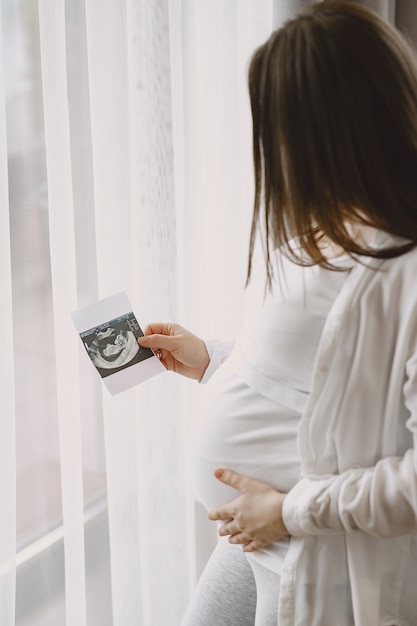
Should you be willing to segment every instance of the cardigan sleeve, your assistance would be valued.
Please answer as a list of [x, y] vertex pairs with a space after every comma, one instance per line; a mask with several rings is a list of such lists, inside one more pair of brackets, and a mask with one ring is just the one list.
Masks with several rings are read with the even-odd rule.
[[408, 360], [406, 367], [406, 381], [403, 388], [403, 398], [410, 415], [405, 426], [412, 433], [413, 445], [403, 456], [387, 457], [380, 460], [372, 467], [356, 467], [335, 475], [302, 478], [288, 494], [284, 501], [283, 510], [283, 520], [291, 535], [297, 536], [361, 531], [377, 537], [391, 537], [410, 534], [417, 534], [417, 353]]

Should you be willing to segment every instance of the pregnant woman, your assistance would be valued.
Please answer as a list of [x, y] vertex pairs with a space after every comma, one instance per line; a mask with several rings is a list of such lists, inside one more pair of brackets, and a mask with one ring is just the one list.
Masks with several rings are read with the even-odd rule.
[[[183, 621], [184, 626], [387, 626], [417, 623], [415, 584], [417, 562], [417, 67], [414, 55], [399, 33], [371, 11], [355, 3], [330, 0], [311, 5], [277, 32], [255, 52], [248, 72], [253, 121], [255, 197], [244, 329], [236, 342], [206, 342], [175, 324], [150, 324], [139, 343], [159, 352], [166, 368], [206, 383], [202, 432], [196, 459], [197, 489], [211, 519], [218, 521], [220, 539]], [[258, 235], [265, 253], [261, 263], [254, 262]]]

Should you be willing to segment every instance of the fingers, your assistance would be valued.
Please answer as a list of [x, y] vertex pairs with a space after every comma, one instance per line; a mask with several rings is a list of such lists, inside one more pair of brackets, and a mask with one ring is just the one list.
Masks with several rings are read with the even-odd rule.
[[219, 528], [218, 532], [218, 536], [237, 535], [241, 534], [241, 530], [235, 520], [231, 519], [229, 519]]
[[236, 519], [229, 519], [218, 529], [218, 534], [221, 538], [229, 535], [228, 543], [235, 544], [248, 545], [252, 543], [254, 539], [254, 535], [243, 531], [240, 526]]
[[[174, 338], [170, 337], [165, 337], [167, 336], [157, 334], [157, 335], [152, 334], [151, 336], [138, 337], [138, 342], [141, 347], [147, 348], [151, 349], [154, 354], [160, 361], [166, 369], [170, 369], [169, 365], [166, 360], [173, 347], [171, 344], [166, 345], [166, 339], [171, 340]], [[147, 327], [146, 332], [149, 327]]]
[[153, 350], [161, 349], [166, 350], [169, 352], [176, 348], [178, 343], [176, 338], [168, 335], [160, 334], [151, 334], [151, 335], [140, 337], [138, 338], [138, 342], [141, 346], [149, 348]]
[[146, 326], [144, 330], [144, 334], [145, 336], [157, 334], [166, 335], [173, 335], [173, 330], [174, 324], [170, 323], [156, 322]]
[[250, 479], [249, 478], [231, 470], [227, 470], [219, 468], [215, 470], [215, 474], [216, 478], [225, 484], [234, 488], [242, 492], [244, 491]]
[[243, 544], [242, 550], [245, 552], [253, 552], [260, 549], [260, 548], [265, 547], [262, 545], [255, 541], [250, 541], [250, 542], [244, 545]]
[[221, 537], [229, 535], [229, 543], [236, 545], [242, 545], [242, 549], [246, 552], [251, 552], [263, 547], [261, 543], [255, 539], [254, 533], [249, 533], [242, 531], [236, 521], [237, 520], [229, 520], [219, 529], [218, 533]]
[[[249, 479], [245, 476], [231, 470], [226, 470], [221, 468], [215, 469], [215, 477], [225, 484], [229, 485], [237, 490], [242, 492], [244, 491]], [[229, 520], [235, 517], [236, 509], [231, 502], [209, 512], [208, 518], [213, 521], [222, 521]]]
[[208, 515], [208, 519], [212, 520], [213, 521], [222, 521], [229, 520], [233, 518], [233, 513], [231, 509], [231, 508], [226, 505], [227, 506], [219, 507], [219, 508], [209, 512]]
[[230, 536], [228, 541], [232, 544], [237, 545], [244, 545], [244, 546], [248, 545], [252, 543], [252, 538], [247, 535], [243, 533], [238, 533]]

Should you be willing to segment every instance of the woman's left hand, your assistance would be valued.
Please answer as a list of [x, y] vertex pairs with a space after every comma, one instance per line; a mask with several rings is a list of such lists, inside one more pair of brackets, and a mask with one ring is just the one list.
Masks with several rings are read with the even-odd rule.
[[285, 495], [266, 483], [242, 475], [230, 470], [217, 469], [214, 474], [220, 481], [242, 492], [236, 499], [211, 511], [208, 516], [210, 520], [220, 520], [225, 522], [219, 529], [219, 536], [229, 536], [229, 543], [243, 544], [243, 551], [250, 552], [260, 549], [286, 536], [288, 532], [282, 518], [282, 508]]

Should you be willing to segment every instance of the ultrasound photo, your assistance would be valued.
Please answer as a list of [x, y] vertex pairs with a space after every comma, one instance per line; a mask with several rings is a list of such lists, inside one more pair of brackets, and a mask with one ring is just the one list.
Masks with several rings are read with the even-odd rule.
[[91, 360], [103, 378], [129, 366], [154, 356], [150, 349], [139, 346], [137, 338], [144, 335], [132, 311], [131, 312], [80, 334], [83, 343]]
[[150, 349], [141, 347], [137, 341], [138, 337], [143, 336], [143, 332], [132, 309], [126, 293], [121, 292], [73, 312], [72, 317], [76, 328], [89, 358], [112, 395], [119, 393], [165, 371], [164, 366]]

